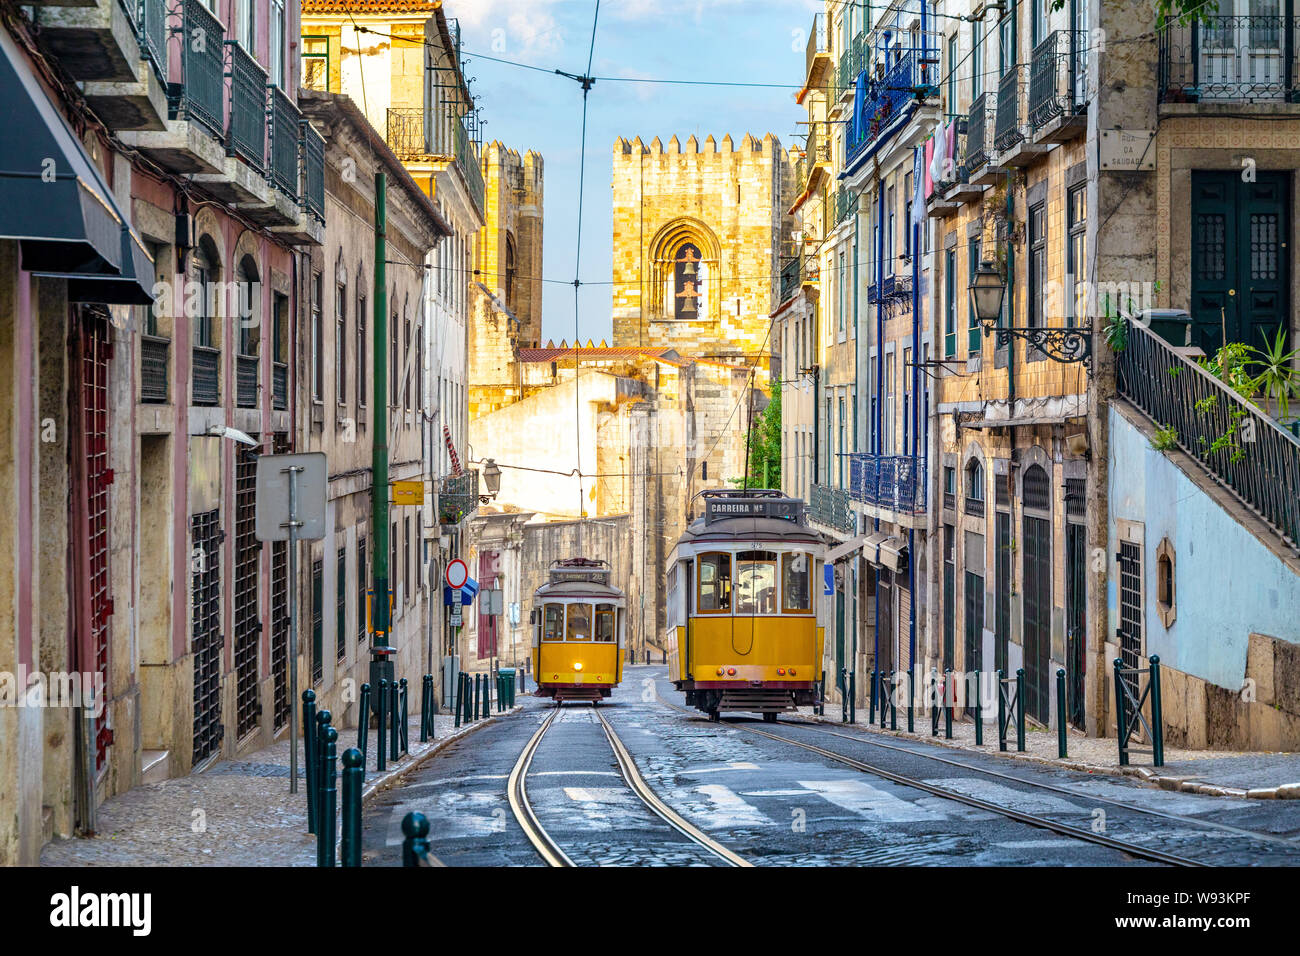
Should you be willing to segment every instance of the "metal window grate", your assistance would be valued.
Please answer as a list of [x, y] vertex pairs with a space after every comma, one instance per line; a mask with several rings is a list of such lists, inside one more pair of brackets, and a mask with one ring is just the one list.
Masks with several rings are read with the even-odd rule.
[[141, 346], [141, 402], [146, 403], [166, 403], [168, 399], [168, 373], [167, 369], [170, 339], [143, 334], [140, 336]]
[[191, 516], [192, 563], [191, 583], [192, 650], [194, 663], [194, 703], [193, 764], [197, 765], [218, 751], [224, 734], [221, 718], [221, 650], [224, 644], [221, 628], [220, 555], [221, 537], [219, 508]]
[[313, 652], [312, 665], [312, 678], [314, 683], [319, 683], [323, 678], [323, 559], [315, 559], [312, 565], [312, 648]]
[[[85, 628], [86, 640], [82, 646], [88, 657], [89, 669], [101, 675], [107, 688], [109, 671], [110, 618], [113, 612], [109, 563], [109, 487], [112, 481], [108, 437], [109, 365], [112, 349], [108, 317], [99, 310], [82, 309], [80, 331], [80, 452], [82, 464], [78, 493], [84, 504], [79, 544], [80, 598], [86, 619], [78, 621]], [[97, 770], [104, 768], [112, 736], [105, 719], [96, 719], [94, 733]]]
[[358, 542], [357, 605], [357, 633], [358, 641], [364, 643], [367, 635], [367, 543], [365, 535], [358, 535]]
[[1023, 84], [1023, 68], [1019, 65], [1013, 65], [1000, 79], [998, 87], [994, 146], [998, 152], [1005, 152], [1023, 141], [1024, 137], [1021, 125], [1021, 96]]
[[[288, 605], [288, 542], [274, 542], [272, 546], [271, 563], [271, 664], [273, 679], [273, 723], [277, 730], [286, 725], [291, 713], [288, 682], [288, 644], [289, 628]], [[291, 450], [287, 434], [279, 433], [275, 437], [274, 454], [285, 454]]]
[[995, 503], [998, 508], [1010, 508], [1010, 498], [1009, 479], [1007, 474], [994, 474], [993, 478], [993, 482], [995, 489]]
[[212, 406], [219, 404], [220, 394], [220, 350], [202, 346], [193, 346], [191, 372], [192, 380], [192, 401], [193, 405]]
[[230, 47], [231, 84], [230, 113], [227, 135], [227, 149], [230, 154], [239, 157], [260, 174], [265, 172], [267, 132], [267, 74], [239, 44], [229, 39], [226, 44]]
[[167, 0], [140, 0], [140, 10], [137, 21], [142, 52], [150, 64], [160, 82], [166, 88], [168, 68], [166, 47], [168, 32], [168, 23]]
[[1009, 513], [1001, 512], [996, 515], [996, 573], [995, 610], [994, 667], [1005, 672], [1008, 667], [1008, 649], [1011, 620], [1012, 553], [1011, 518]]
[[1038, 465], [1031, 465], [1024, 474], [1022, 496], [1023, 506], [1027, 509], [1045, 512], [1050, 512], [1051, 506], [1051, 496], [1050, 481], [1044, 469]]
[[256, 408], [258, 403], [258, 377], [259, 360], [257, 356], [242, 355], [236, 355], [236, 405], [241, 408]]
[[337, 656], [340, 661], [346, 658], [347, 644], [346, 637], [347, 633], [346, 622], [347, 615], [346, 592], [346, 560], [347, 552], [346, 547], [338, 549], [337, 556], [336, 589], [336, 646]]
[[[1120, 577], [1120, 614], [1119, 633], [1120, 655], [1125, 669], [1139, 668], [1142, 640], [1142, 592], [1141, 588], [1142, 560], [1140, 544], [1125, 541], [1120, 543], [1118, 558]], [[1124, 678], [1135, 698], [1139, 691], [1136, 674], [1129, 673]], [[1133, 719], [1131, 702], [1126, 702], [1129, 712], [1129, 721]]]
[[1071, 518], [1086, 518], [1086, 479], [1078, 478], [1067, 478], [1065, 482], [1065, 504], [1067, 516]]
[[237, 678], [236, 687], [236, 713], [237, 737], [241, 738], [256, 729], [261, 712], [258, 690], [258, 663], [261, 628], [258, 595], [261, 547], [255, 533], [256, 451], [250, 447], [240, 451], [236, 465], [235, 488], [235, 546], [233, 627], [234, 639], [234, 661]]

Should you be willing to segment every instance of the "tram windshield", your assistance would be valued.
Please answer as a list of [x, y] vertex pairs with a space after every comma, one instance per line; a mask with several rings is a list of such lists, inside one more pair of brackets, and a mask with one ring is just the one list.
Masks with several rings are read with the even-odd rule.
[[547, 603], [545, 607], [543, 635], [543, 640], [550, 641], [562, 641], [564, 637], [564, 605], [557, 603]]
[[596, 606], [595, 623], [595, 641], [600, 642], [615, 643], [615, 607], [611, 604], [600, 604]]
[[782, 587], [784, 598], [784, 610], [788, 612], [811, 611], [810, 591], [810, 582], [812, 561], [810, 555], [801, 552], [782, 554]]
[[765, 551], [745, 551], [737, 554], [736, 573], [736, 613], [741, 615], [758, 614], [773, 614], [777, 612], [776, 569], [777, 553]]
[[592, 636], [591, 623], [591, 606], [587, 604], [580, 604], [574, 603], [567, 606], [567, 631], [566, 640], [571, 641], [590, 641]]
[[702, 613], [725, 613], [731, 610], [731, 555], [727, 553], [710, 553], [699, 556], [699, 566], [697, 604], [697, 610]]

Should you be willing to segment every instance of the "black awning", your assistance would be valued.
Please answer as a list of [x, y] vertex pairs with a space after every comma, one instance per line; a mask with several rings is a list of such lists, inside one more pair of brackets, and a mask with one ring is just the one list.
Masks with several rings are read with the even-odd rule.
[[[111, 191], [78, 140], [30, 70], [20, 50], [8, 32], [0, 28], [0, 103], [4, 103], [5, 117], [0, 126], [0, 238], [20, 240], [22, 268], [30, 272], [73, 280], [114, 279], [117, 298], [92, 300], [106, 302], [146, 302], [154, 279], [149, 257], [113, 198]], [[140, 287], [127, 292], [125, 284]]]
[[82, 274], [68, 279], [68, 301], [129, 305], [148, 305], [153, 302], [152, 291], [155, 281], [154, 263], [138, 237], [124, 225], [120, 231], [121, 240], [122, 275], [115, 276]]

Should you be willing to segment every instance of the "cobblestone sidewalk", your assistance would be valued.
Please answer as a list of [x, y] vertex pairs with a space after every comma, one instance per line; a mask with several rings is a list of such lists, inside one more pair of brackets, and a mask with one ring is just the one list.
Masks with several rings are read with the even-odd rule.
[[[946, 740], [941, 716], [937, 736], [931, 736], [930, 712], [917, 709], [914, 720], [915, 734], [906, 733], [906, 710], [899, 710], [898, 731], [880, 730], [878, 719], [871, 727], [875, 732], [1014, 759], [1027, 760], [1090, 773], [1127, 774], [1141, 777], [1162, 788], [1213, 795], [1273, 799], [1300, 799], [1300, 753], [1209, 751], [1165, 747], [1165, 766], [1153, 768], [1149, 747], [1130, 751], [1131, 766], [1119, 767], [1117, 739], [1089, 737], [1074, 733], [1067, 734], [1067, 759], [1058, 758], [1058, 739], [1055, 730], [1027, 728], [1025, 753], [1017, 753], [1014, 724], [1010, 729], [1007, 752], [999, 752], [996, 721], [984, 721], [982, 746], [976, 746], [974, 720], [953, 720], [953, 740]], [[798, 708], [802, 716], [831, 723], [841, 723], [841, 710], [828, 704], [825, 717], [816, 717], [809, 707]], [[858, 709], [855, 724], [867, 728], [869, 713]]]
[[[134, 788], [103, 803], [97, 813], [98, 834], [95, 838], [54, 840], [41, 853], [42, 866], [315, 866], [316, 838], [306, 832], [305, 780], [299, 740], [299, 793], [289, 794], [290, 752], [288, 736], [259, 751], [213, 764], [200, 773]], [[365, 797], [390, 784], [448, 742], [491, 722], [485, 719], [456, 729], [452, 715], [437, 715], [434, 740], [421, 745], [419, 716], [412, 719], [407, 733], [411, 752], [394, 763], [390, 760], [383, 775], [376, 770], [377, 750], [374, 727], [369, 733]], [[356, 730], [339, 731], [338, 753], [356, 745]]]

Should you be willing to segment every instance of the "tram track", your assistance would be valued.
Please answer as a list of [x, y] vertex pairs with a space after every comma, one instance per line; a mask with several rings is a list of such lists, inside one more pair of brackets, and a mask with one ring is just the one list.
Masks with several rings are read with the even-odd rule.
[[[1201, 861], [1156, 849], [1136, 845], [1107, 835], [1076, 827], [1048, 817], [999, 805], [979, 798], [880, 767], [835, 751], [731, 720], [724, 720], [725, 724], [739, 730], [808, 751], [824, 758], [870, 775], [910, 788], [1060, 835], [1112, 849], [1134, 858], [1171, 866], [1197, 868], [1209, 865]], [[662, 705], [697, 718], [698, 712], [664, 699], [655, 687], [655, 697]], [[1036, 786], [1033, 782], [1019, 779], [1020, 783]]]
[[[753, 864], [702, 832], [679, 815], [651, 789], [639, 772], [630, 753], [609, 722], [598, 708], [592, 707], [614, 756], [620, 777], [629, 790], [648, 809], [674, 831], [725, 865], [750, 868]], [[508, 801], [516, 820], [533, 846], [546, 864], [553, 867], [572, 867], [577, 866], [557, 840], [545, 829], [528, 797], [527, 778], [532, 762], [545, 735], [562, 711], [562, 707], [557, 706], [528, 741], [511, 771], [507, 783]]]

